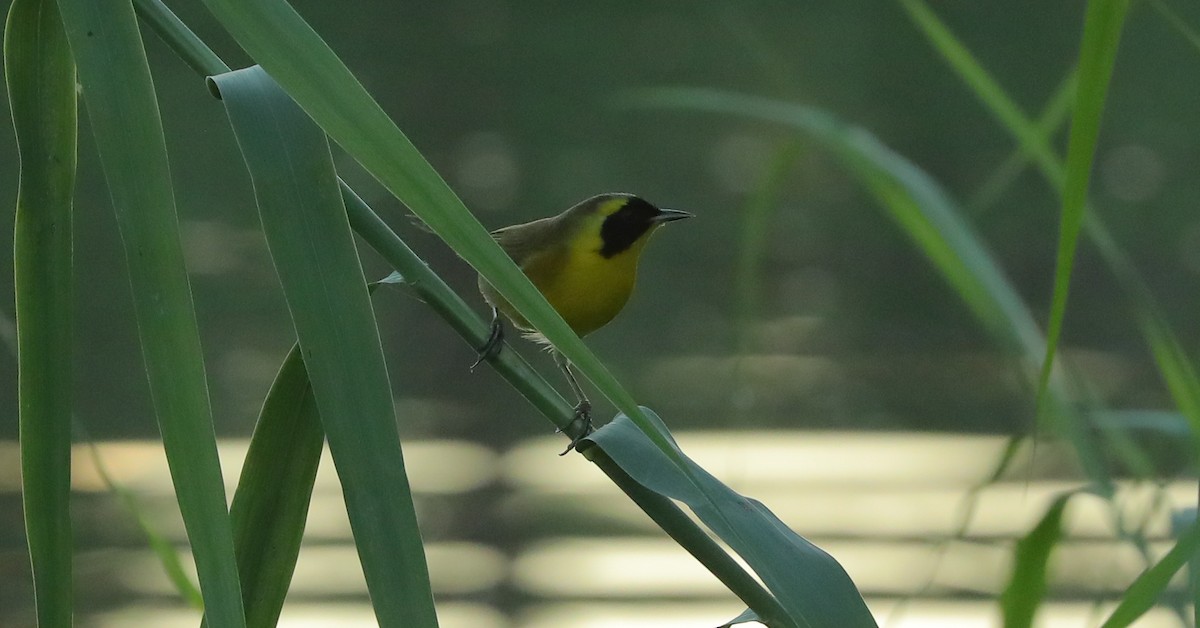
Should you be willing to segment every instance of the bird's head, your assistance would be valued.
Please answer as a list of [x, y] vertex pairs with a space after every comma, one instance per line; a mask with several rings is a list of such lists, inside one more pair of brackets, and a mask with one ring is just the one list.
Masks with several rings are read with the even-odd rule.
[[612, 193], [596, 196], [584, 201], [567, 212], [575, 216], [584, 229], [598, 229], [601, 245], [598, 252], [602, 257], [610, 258], [626, 251], [646, 238], [662, 225], [668, 222], [691, 217], [690, 213], [677, 210], [660, 208], [637, 196], [621, 193]]

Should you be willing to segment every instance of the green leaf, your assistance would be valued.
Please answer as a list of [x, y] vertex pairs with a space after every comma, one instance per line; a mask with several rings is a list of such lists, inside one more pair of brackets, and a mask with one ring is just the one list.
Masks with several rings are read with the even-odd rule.
[[18, 397], [23, 509], [33, 575], [38, 624], [44, 627], [70, 627], [72, 620], [72, 541], [70, 513], [72, 377], [72, 203], [76, 164], [77, 112], [74, 66], [55, 0], [15, 0], [10, 7], [4, 35], [4, 68], [20, 163], [14, 232], [14, 273], [18, 358]]
[[[700, 520], [747, 562], [799, 627], [811, 628], [825, 627], [850, 628], [877, 625], [852, 580], [834, 558], [791, 530], [762, 504], [733, 491], [684, 455], [656, 414], [647, 408], [641, 408], [662, 437], [673, 446], [675, 457], [665, 456], [623, 413], [586, 439], [603, 449], [628, 475], [649, 489], [687, 505]], [[676, 457], [688, 467], [686, 471], [677, 466]]]
[[1185, 533], [1180, 536], [1175, 545], [1155, 564], [1140, 575], [1124, 593], [1118, 606], [1104, 623], [1101, 628], [1121, 628], [1130, 625], [1150, 609], [1155, 604], [1174, 576], [1195, 554], [1200, 547], [1200, 522], [1194, 522]]
[[204, 607], [202, 594], [192, 581], [181, 560], [180, 555], [175, 546], [154, 527], [146, 515], [146, 511], [132, 491], [112, 479], [99, 449], [86, 433], [82, 425], [77, 424], [76, 428], [81, 431], [89, 449], [95, 470], [106, 487], [113, 493], [124, 508], [134, 519], [138, 527], [143, 533], [151, 550], [156, 556], [166, 575], [186, 602], [195, 609], [202, 611]]
[[167, 156], [156, 99], [136, 19], [128, 1], [98, 3], [87, 0], [60, 0], [59, 5], [77, 66], [79, 78], [124, 245], [150, 390], [175, 488], [194, 557], [207, 611], [215, 626], [237, 628], [244, 625], [231, 530], [215, 440], [203, 360], [188, 279], [185, 270]]
[[321, 419], [343, 489], [350, 521], [377, 617], [382, 626], [437, 626], [425, 558], [399, 443], [393, 401], [378, 332], [325, 136], [261, 68], [253, 67], [215, 77], [253, 181], [264, 232], [291, 313]]
[[1052, 372], [1057, 345], [1062, 331], [1077, 240], [1084, 221], [1092, 164], [1100, 128], [1101, 118], [1129, 0], [1090, 0], [1087, 9], [1078, 66], [1079, 83], [1076, 94], [1066, 159], [1065, 177], [1062, 189], [1062, 205], [1058, 252], [1056, 261], [1054, 289], [1047, 333], [1046, 352], [1038, 388], [1038, 406], [1040, 410]]
[[248, 628], [272, 628], [277, 624], [298, 557], [324, 441], [324, 436], [307, 372], [298, 346], [294, 346], [282, 364], [264, 402], [249, 446], [231, 508], [231, 513]]
[[1063, 536], [1062, 522], [1066, 506], [1071, 498], [1077, 495], [1077, 490], [1058, 495], [1036, 526], [1017, 543], [1012, 574], [999, 599], [1005, 628], [1027, 628], [1033, 625], [1034, 614], [1045, 598], [1047, 587], [1047, 567], [1051, 553]]

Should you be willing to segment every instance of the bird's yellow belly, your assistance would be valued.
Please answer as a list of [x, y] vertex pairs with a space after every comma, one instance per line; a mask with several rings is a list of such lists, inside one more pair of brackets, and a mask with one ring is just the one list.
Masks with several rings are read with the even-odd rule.
[[636, 277], [637, 256], [625, 253], [609, 258], [604, 258], [590, 251], [571, 253], [565, 266], [551, 277], [542, 278], [532, 277], [533, 282], [574, 331], [581, 336], [585, 335], [605, 325], [617, 315], [627, 302], [634, 288]]

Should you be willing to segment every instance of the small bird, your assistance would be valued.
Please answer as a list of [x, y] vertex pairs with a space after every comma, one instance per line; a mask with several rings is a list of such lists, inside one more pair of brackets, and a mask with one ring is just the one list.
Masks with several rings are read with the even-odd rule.
[[[499, 229], [490, 233], [500, 246], [524, 272], [575, 333], [582, 337], [606, 325], [622, 310], [634, 289], [639, 258], [651, 235], [663, 224], [693, 216], [685, 211], [659, 208], [632, 194], [608, 193], [589, 198], [558, 215]], [[565, 357], [553, 350], [546, 338], [534, 329], [481, 275], [478, 282], [481, 294], [492, 308], [491, 333], [474, 366], [498, 353], [502, 345], [504, 328], [501, 313], [529, 339], [549, 347], [576, 397], [575, 418], [582, 426], [563, 454], [568, 452], [591, 431], [590, 403]]]

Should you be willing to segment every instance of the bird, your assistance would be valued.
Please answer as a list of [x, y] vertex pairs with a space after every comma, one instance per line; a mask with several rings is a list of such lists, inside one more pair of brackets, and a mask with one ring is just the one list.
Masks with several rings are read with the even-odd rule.
[[[686, 211], [660, 208], [633, 194], [605, 193], [587, 199], [556, 215], [491, 231], [491, 236], [521, 269], [578, 336], [582, 337], [608, 324], [626, 305], [635, 287], [638, 263], [644, 247], [656, 231], [664, 224], [694, 216]], [[489, 338], [478, 351], [478, 358], [472, 368], [498, 354], [503, 344], [505, 317], [528, 339], [545, 346], [553, 353], [556, 365], [563, 373], [576, 399], [574, 423], [582, 424], [562, 455], [570, 451], [591, 432], [591, 405], [568, 360], [487, 282], [481, 275], [478, 280], [479, 291], [491, 308], [491, 324]]]

